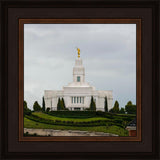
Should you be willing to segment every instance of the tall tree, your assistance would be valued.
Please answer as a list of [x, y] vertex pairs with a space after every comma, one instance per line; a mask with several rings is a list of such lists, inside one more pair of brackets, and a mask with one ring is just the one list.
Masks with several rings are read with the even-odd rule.
[[45, 111], [45, 102], [44, 97], [43, 95], [42, 102], [42, 111]]
[[57, 110], [64, 110], [64, 108], [63, 104], [62, 99], [59, 98], [58, 101], [57, 106]]
[[40, 105], [39, 105], [37, 101], [35, 101], [33, 107], [34, 111], [41, 111], [42, 109]]
[[27, 107], [27, 102], [25, 100], [23, 104], [24, 108], [24, 115], [30, 115], [31, 114], [31, 110]]
[[130, 101], [128, 101], [127, 105], [132, 105], [132, 102]]
[[91, 97], [90, 110], [95, 111], [96, 111], [96, 106], [95, 102], [93, 98], [93, 96]]
[[62, 96], [62, 101], [63, 109], [66, 109], [65, 103], [63, 98]]
[[117, 100], [116, 99], [113, 109], [114, 114], [115, 113], [119, 113], [119, 104]]
[[24, 99], [24, 109], [25, 109], [29, 108], [27, 107], [27, 103]]
[[107, 97], [105, 97], [105, 112], [108, 112], [108, 104]]
[[57, 110], [61, 110], [61, 103], [60, 105], [61, 101], [60, 103], [60, 97], [58, 100], [57, 106]]
[[61, 110], [64, 110], [64, 104], [62, 99], [60, 99], [60, 106]]
[[134, 106], [130, 100], [127, 104], [126, 106], [125, 104], [125, 109], [128, 115], [129, 114], [136, 114], [136, 106], [135, 104]]

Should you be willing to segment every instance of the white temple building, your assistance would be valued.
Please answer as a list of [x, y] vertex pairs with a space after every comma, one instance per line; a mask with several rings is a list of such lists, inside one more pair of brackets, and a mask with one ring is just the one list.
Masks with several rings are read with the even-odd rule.
[[80, 51], [78, 48], [78, 57], [75, 61], [75, 65], [73, 68], [73, 82], [69, 83], [66, 87], [65, 85], [62, 90], [45, 90], [44, 95], [45, 103], [45, 107], [48, 108], [48, 107], [52, 109], [50, 110], [57, 110], [57, 107], [58, 99], [63, 97], [65, 104], [66, 108], [73, 111], [81, 110], [82, 111], [89, 107], [90, 105], [92, 95], [96, 104], [96, 110], [99, 110], [104, 111], [104, 107], [105, 97], [107, 97], [108, 106], [108, 110], [112, 108], [113, 98], [112, 91], [110, 90], [100, 91], [95, 89], [95, 87], [90, 85], [88, 82], [85, 82], [85, 68], [83, 67], [82, 60], [80, 57]]

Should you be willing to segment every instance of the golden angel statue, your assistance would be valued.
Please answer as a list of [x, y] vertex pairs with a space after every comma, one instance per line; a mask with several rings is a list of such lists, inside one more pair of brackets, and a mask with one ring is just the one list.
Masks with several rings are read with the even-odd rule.
[[78, 59], [80, 56], [80, 50], [81, 49], [77, 48], [78, 54]]

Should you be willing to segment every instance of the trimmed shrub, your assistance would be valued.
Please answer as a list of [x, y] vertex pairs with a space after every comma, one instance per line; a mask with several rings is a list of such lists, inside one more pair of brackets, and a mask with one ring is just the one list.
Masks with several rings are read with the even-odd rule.
[[49, 106], [46, 110], [47, 114], [50, 110], [50, 109]]

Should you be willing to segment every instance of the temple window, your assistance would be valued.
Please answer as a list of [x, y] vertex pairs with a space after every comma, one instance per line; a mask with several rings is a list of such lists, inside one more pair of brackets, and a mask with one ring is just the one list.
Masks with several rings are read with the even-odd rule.
[[80, 76], [77, 76], [77, 82], [80, 82]]

